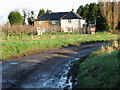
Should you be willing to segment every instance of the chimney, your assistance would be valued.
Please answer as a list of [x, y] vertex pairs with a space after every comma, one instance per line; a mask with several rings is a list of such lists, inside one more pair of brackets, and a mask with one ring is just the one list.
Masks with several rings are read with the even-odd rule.
[[72, 12], [74, 12], [74, 9], [72, 9]]

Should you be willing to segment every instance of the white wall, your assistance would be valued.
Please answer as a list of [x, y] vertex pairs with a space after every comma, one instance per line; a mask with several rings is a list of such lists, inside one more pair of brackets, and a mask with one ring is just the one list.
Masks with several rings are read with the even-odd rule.
[[85, 25], [85, 20], [79, 19], [71, 19], [71, 23], [68, 23], [68, 19], [64, 19], [62, 20], [61, 21], [61, 28], [65, 31], [63, 32], [68, 32], [68, 28], [74, 28], [72, 29], [82, 28], [83, 26], [84, 23]]
[[83, 28], [83, 25], [87, 23], [85, 22], [87, 21], [80, 19], [80, 27]]

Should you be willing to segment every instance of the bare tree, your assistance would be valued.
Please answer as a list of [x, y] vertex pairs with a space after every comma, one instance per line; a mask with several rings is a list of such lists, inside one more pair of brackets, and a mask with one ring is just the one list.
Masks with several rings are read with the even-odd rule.
[[119, 13], [118, 11], [120, 8], [117, 7], [119, 7], [118, 4], [118, 0], [113, 0], [113, 23], [112, 27], [113, 25], [113, 30], [115, 30], [118, 24], [119, 20], [119, 15], [118, 17]]
[[99, 7], [102, 13], [103, 17], [105, 17], [106, 20], [110, 28], [110, 30], [116, 30], [117, 25], [119, 21], [119, 17], [118, 10], [120, 9], [118, 4], [118, 0], [111, 0], [113, 1], [109, 0], [99, 0], [98, 4], [99, 2]]
[[22, 12], [23, 10], [23, 25], [26, 25], [26, 21], [27, 15], [27, 9], [25, 8], [23, 8]]
[[118, 7], [119, 9], [118, 8], [119, 16], [119, 22], [120, 20], [120, 0], [118, 3]]
[[120, 30], [120, 0], [119, 0], [118, 5], [118, 20], [117, 29]]
[[10, 29], [10, 24], [7, 24], [2, 27], [2, 32], [4, 32], [5, 36], [5, 40], [8, 40], [9, 39]]

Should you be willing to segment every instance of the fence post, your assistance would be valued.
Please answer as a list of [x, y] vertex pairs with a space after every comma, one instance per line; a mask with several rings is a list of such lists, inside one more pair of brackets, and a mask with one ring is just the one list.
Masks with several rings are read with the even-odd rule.
[[33, 27], [31, 27], [32, 32], [32, 36], [31, 36], [33, 40], [33, 36], [34, 32]]
[[10, 25], [8, 25], [7, 33], [6, 38], [6, 40], [9, 40], [9, 37]]

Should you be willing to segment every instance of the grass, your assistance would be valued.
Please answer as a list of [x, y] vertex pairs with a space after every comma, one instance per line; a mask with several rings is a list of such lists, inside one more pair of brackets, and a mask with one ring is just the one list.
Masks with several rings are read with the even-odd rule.
[[119, 75], [120, 71], [119, 62], [120, 64], [119, 59], [117, 56], [118, 56], [118, 52], [120, 53], [119, 51], [113, 50], [115, 51], [108, 52], [103, 50], [102, 52], [100, 48], [99, 50], [93, 53], [86, 58], [85, 61], [79, 64], [78, 81], [78, 87], [83, 88], [118, 88], [118, 87], [120, 88], [119, 84], [120, 82], [120, 77]]
[[0, 59], [3, 60], [10, 58], [21, 56], [29, 54], [35, 53], [46, 50], [50, 49], [57, 48], [65, 47], [73, 45], [78, 45], [82, 43], [93, 41], [102, 41], [113, 40], [117, 38], [117, 35], [115, 34], [109, 34], [101, 33], [97, 33], [93, 35], [87, 34], [62, 34], [62, 35], [58, 33], [57, 36], [53, 34], [51, 36], [45, 35], [42, 37], [36, 40], [36, 39], [34, 40], [33, 38], [33, 40], [29, 38], [29, 40], [17, 40], [12, 39], [7, 41], [3, 41], [1, 46], [0, 49], [2, 49], [2, 57]]
[[[71, 34], [67, 33], [55, 33], [49, 34], [51, 33], [46, 33], [41, 36], [35, 35], [31, 36], [33, 35], [27, 35], [27, 33], [24, 33], [21, 40], [33, 40], [31, 39], [36, 40], [43, 40], [56, 38], [67, 37], [73, 37], [86, 36], [86, 35], [77, 34], [75, 33], [76, 34], [70, 33]], [[1, 36], [0, 40], [4, 41], [9, 41], [20, 40], [20, 34], [18, 33], [19, 34], [15, 34], [13, 33], [9, 34], [9, 36], [8, 40], [6, 40], [6, 37], [4, 33], [2, 34], [0, 34], [0, 38]], [[101, 38], [101, 36], [105, 36], [105, 38], [109, 37], [110, 35], [111, 38], [117, 36], [115, 35], [116, 34], [112, 35], [105, 33], [97, 33], [94, 35], [91, 36], [95, 36], [96, 40], [97, 39]], [[89, 34], [88, 36], [90, 36]]]

